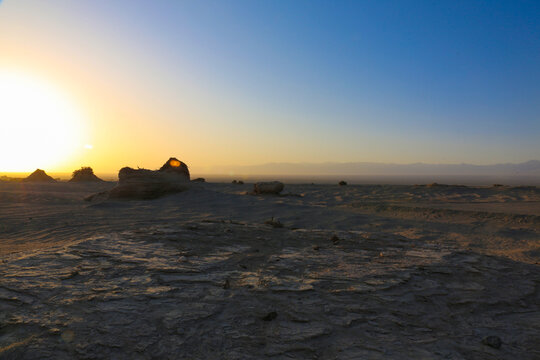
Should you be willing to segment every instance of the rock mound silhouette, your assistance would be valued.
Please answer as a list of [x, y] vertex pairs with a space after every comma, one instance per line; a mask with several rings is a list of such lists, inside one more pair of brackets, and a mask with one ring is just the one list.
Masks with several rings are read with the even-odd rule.
[[24, 179], [22, 180], [25, 182], [55, 182], [57, 181], [50, 176], [46, 174], [44, 170], [38, 169], [37, 168], [34, 172]]
[[82, 167], [79, 169], [74, 171], [72, 175], [72, 178], [68, 181], [71, 182], [102, 182], [103, 180], [98, 177], [94, 174], [93, 169], [90, 167]]

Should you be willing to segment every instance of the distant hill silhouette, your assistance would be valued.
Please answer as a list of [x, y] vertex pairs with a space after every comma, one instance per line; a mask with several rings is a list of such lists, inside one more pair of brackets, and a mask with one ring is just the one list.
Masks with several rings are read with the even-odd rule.
[[214, 167], [212, 171], [226, 173], [233, 171], [240, 174], [262, 174], [305, 175], [367, 175], [371, 176], [380, 175], [450, 175], [455, 176], [459, 175], [472, 176], [540, 176], [540, 161], [533, 160], [522, 163], [515, 164], [511, 163], [490, 165], [456, 164], [427, 164], [423, 163], [403, 164], [392, 164], [361, 162], [355, 162], [341, 163], [337, 162], [315, 163], [272, 163], [250, 166], [232, 166]]

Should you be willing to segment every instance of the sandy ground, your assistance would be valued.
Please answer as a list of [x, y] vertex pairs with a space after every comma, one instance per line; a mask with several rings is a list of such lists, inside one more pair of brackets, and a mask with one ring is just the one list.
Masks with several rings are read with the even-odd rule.
[[[253, 185], [197, 184], [185, 192], [150, 201], [110, 201], [89, 203], [82, 200], [85, 196], [111, 188], [114, 184], [32, 184], [0, 183], [0, 359], [154, 359], [254, 359], [259, 358], [360, 359], [539, 359], [540, 351], [540, 189], [532, 187], [471, 187], [286, 185], [284, 197], [246, 195]], [[264, 223], [272, 218], [281, 228]]]

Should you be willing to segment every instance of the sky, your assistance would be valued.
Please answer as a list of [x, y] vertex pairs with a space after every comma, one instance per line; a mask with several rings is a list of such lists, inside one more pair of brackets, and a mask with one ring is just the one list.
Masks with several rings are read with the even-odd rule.
[[[96, 172], [114, 172], [124, 166], [157, 168], [173, 155], [200, 172], [211, 172], [213, 167], [227, 165], [252, 165], [273, 162], [308, 162], [459, 163], [490, 164], [540, 159], [540, 1], [266, 1], [6, 0], [0, 2], [0, 153], [0, 171], [29, 171], [38, 167], [53, 171], [71, 171], [81, 166], [92, 166]], [[13, 105], [10, 110], [2, 110], [2, 101]]]

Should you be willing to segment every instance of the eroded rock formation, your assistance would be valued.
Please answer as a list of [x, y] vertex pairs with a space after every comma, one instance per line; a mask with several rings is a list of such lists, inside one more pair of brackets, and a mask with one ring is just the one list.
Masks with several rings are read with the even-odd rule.
[[44, 170], [38, 169], [36, 169], [36, 170], [22, 181], [27, 182], [55, 182], [57, 181], [50, 176], [46, 174]]
[[109, 198], [118, 199], [152, 199], [160, 197], [164, 195], [183, 191], [188, 189], [189, 185], [189, 171], [187, 165], [175, 158], [170, 158], [160, 169], [156, 171], [145, 169], [134, 169], [127, 167], [122, 168], [119, 172], [119, 184], [109, 192]]
[[82, 167], [79, 169], [74, 171], [72, 175], [72, 178], [68, 181], [71, 182], [99, 182], [103, 181], [103, 180], [97, 177], [94, 173], [92, 168], [90, 167]]

